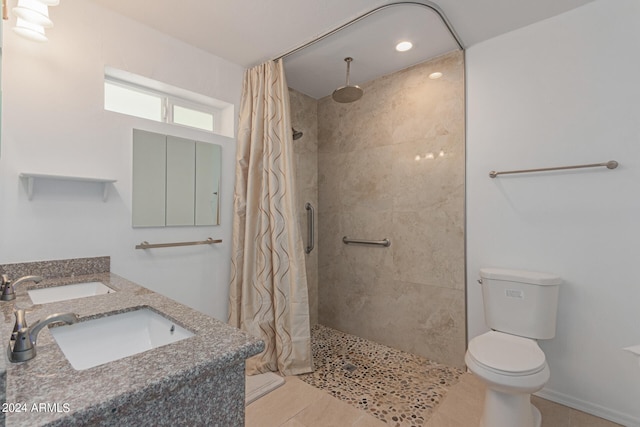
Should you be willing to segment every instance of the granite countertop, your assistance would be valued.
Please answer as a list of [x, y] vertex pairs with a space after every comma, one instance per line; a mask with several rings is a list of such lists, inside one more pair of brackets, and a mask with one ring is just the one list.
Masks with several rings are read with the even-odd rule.
[[[37, 355], [33, 360], [21, 363], [10, 363], [6, 357], [0, 357], [0, 373], [6, 372], [6, 395], [5, 412], [6, 426], [33, 426], [51, 423], [58, 424], [66, 417], [84, 418], [88, 415], [112, 413], [116, 415], [120, 405], [130, 405], [138, 400], [148, 399], [150, 394], [177, 387], [186, 378], [197, 378], [200, 373], [212, 369], [222, 369], [234, 365], [263, 350], [265, 343], [233, 327], [111, 273], [97, 273], [65, 278], [46, 279], [36, 285], [32, 282], [21, 284], [16, 290], [17, 298], [13, 301], [0, 301], [3, 320], [0, 326], [0, 339], [7, 346], [14, 324], [14, 308], [25, 308], [28, 325], [53, 313], [72, 312], [80, 316], [80, 321], [131, 310], [140, 307], [149, 307], [194, 333], [193, 337], [103, 365], [76, 372], [67, 360], [46, 327], [38, 334]], [[99, 281], [114, 289], [114, 293], [40, 305], [33, 305], [27, 293], [29, 289], [90, 281]], [[48, 409], [41, 412], [32, 410], [42, 404], [48, 404]], [[27, 412], [16, 412], [25, 407]]]

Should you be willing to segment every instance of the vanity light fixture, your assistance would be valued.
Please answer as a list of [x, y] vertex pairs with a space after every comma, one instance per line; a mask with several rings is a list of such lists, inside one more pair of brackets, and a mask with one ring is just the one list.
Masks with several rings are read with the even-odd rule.
[[411, 42], [409, 41], [402, 41], [397, 44], [395, 48], [398, 52], [404, 52], [410, 50], [413, 46]]
[[44, 28], [49, 28], [53, 26], [53, 22], [49, 19], [48, 12], [48, 6], [39, 0], [19, 0], [17, 6], [12, 9], [13, 13], [19, 18], [32, 24], [41, 26]]
[[45, 42], [48, 40], [45, 34], [45, 30], [43, 26], [31, 23], [21, 18], [17, 18], [16, 25], [13, 29], [17, 34], [23, 37], [33, 41], [41, 42]]
[[[13, 30], [21, 36], [34, 41], [43, 42], [48, 40], [45, 34], [45, 28], [50, 28], [54, 25], [49, 17], [48, 6], [55, 6], [59, 4], [59, 0], [18, 0], [18, 4], [12, 10], [16, 17], [16, 24]], [[4, 12], [6, 12], [6, 6], [3, 2]]]

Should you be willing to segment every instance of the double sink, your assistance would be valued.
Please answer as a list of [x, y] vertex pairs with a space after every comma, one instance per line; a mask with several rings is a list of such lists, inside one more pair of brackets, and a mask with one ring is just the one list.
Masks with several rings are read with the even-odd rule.
[[[195, 334], [149, 307], [141, 307], [115, 314], [110, 314], [68, 325], [51, 327], [49, 331], [73, 368], [77, 370], [84, 370], [140, 353], [188, 338]], [[34, 304], [43, 304], [115, 293], [116, 291], [100, 282], [88, 282], [28, 290], [29, 296]]]

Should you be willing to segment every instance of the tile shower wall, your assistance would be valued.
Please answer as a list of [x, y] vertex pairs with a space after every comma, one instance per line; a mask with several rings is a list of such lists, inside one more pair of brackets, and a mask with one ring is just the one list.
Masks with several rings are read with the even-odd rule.
[[[362, 85], [364, 98], [352, 104], [338, 104], [329, 97], [318, 100], [318, 283], [318, 319], [321, 324], [442, 363], [463, 368], [465, 346], [464, 235], [464, 69], [462, 52], [454, 52]], [[343, 245], [342, 236], [375, 240], [390, 238], [390, 248]], [[313, 180], [306, 166], [298, 169], [303, 188]], [[301, 114], [297, 109], [309, 112], [309, 122], [312, 108], [301, 104], [296, 93], [293, 104], [301, 106], [292, 109], [294, 117]], [[427, 76], [436, 71], [443, 72], [443, 78], [432, 80]]]
[[[297, 130], [303, 132], [303, 137], [293, 142], [295, 159], [298, 215], [298, 221], [303, 238], [304, 245], [307, 246], [308, 242], [307, 230], [308, 226], [307, 212], [305, 208], [306, 202], [310, 202], [317, 210], [318, 204], [318, 167], [317, 156], [318, 152], [317, 133], [317, 101], [312, 98], [290, 88], [290, 99], [292, 126]], [[305, 257], [309, 295], [310, 322], [312, 326], [318, 323], [318, 251], [317, 247]], [[317, 220], [315, 234], [317, 238]]]

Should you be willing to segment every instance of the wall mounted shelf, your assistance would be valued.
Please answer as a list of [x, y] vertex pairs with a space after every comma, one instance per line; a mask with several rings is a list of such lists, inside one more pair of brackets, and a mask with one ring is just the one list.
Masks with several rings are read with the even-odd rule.
[[110, 179], [89, 177], [69, 176], [47, 174], [29, 173], [20, 173], [19, 177], [26, 180], [27, 186], [27, 193], [29, 201], [33, 199], [34, 191], [34, 184], [36, 179], [73, 181], [78, 182], [84, 182], [100, 184], [103, 186], [103, 201], [107, 202], [109, 185], [110, 184], [114, 183], [118, 180]]

